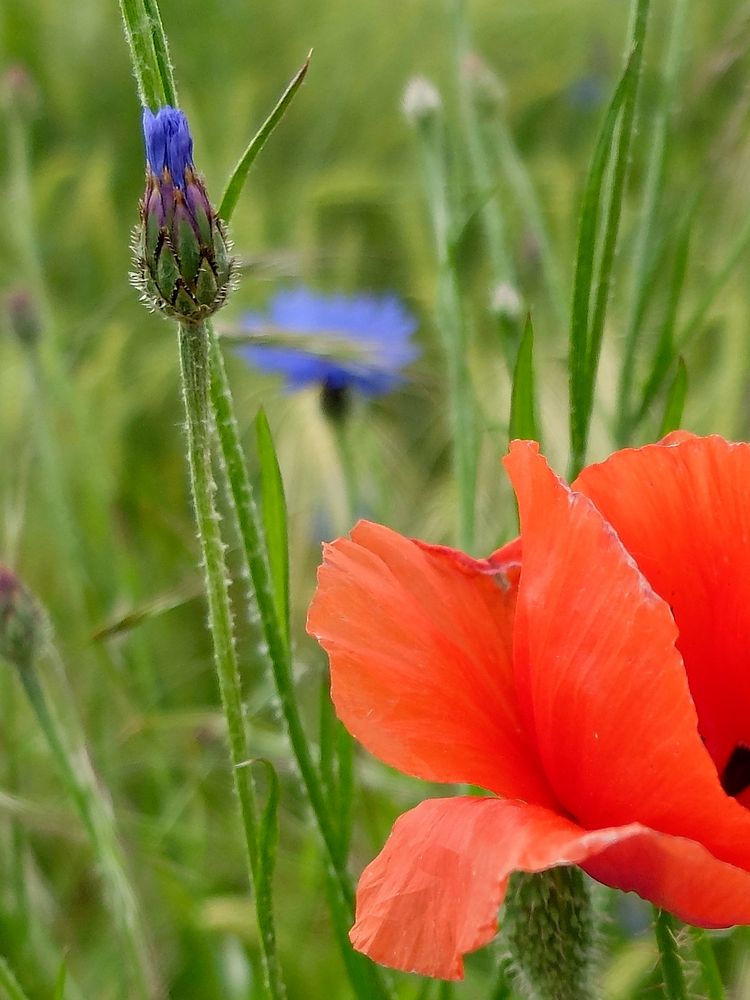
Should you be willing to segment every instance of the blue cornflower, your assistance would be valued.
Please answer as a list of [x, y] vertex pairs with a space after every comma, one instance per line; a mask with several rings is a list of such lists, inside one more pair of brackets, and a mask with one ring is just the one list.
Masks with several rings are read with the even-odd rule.
[[370, 396], [387, 393], [404, 380], [402, 369], [419, 356], [420, 351], [411, 338], [417, 327], [416, 321], [395, 295], [327, 295], [300, 287], [278, 292], [272, 300], [266, 314], [248, 313], [243, 318], [242, 331], [288, 336], [303, 341], [293, 346], [250, 344], [238, 349], [241, 355], [261, 371], [283, 374], [288, 388], [293, 390], [316, 384], [329, 392], [342, 392], [350, 388]]
[[143, 109], [142, 123], [146, 156], [146, 187], [140, 206], [140, 224], [133, 237], [136, 267], [133, 279], [147, 304], [185, 322], [200, 322], [223, 305], [232, 284], [233, 266], [227, 234], [210, 201], [204, 183], [193, 163], [193, 142], [186, 116], [178, 109], [166, 106], [154, 113], [148, 108]]

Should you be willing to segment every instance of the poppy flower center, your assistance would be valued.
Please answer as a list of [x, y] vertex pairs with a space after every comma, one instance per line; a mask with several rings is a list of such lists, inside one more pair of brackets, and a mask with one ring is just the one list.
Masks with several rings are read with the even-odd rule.
[[739, 743], [731, 753], [721, 773], [721, 785], [727, 795], [734, 797], [738, 796], [750, 786], [750, 748]]

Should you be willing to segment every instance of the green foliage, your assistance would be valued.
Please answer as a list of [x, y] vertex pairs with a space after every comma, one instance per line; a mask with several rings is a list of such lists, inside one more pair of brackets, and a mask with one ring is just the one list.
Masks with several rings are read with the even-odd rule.
[[536, 396], [533, 353], [534, 336], [532, 320], [528, 315], [514, 370], [511, 397], [511, 408], [509, 426], [509, 440], [518, 439], [540, 440], [536, 414]]
[[[749, 68], [741, 3], [654, 5], [644, 48], [645, 3], [620, 77], [626, 16], [592, 0], [508, 5], [396, 4], [385, 19], [377, 1], [297, 0], [274, 4], [121, 1], [121, 12], [137, 67], [135, 88], [116, 3], [81, 0], [71, 12], [52, 0], [5, 0], [0, 7], [0, 110], [5, 128], [0, 160], [6, 209], [0, 272], [0, 557], [47, 607], [57, 649], [42, 681], [68, 746], [85, 741], [97, 778], [82, 789], [111, 811], [124, 858], [106, 872], [70, 779], [66, 783], [12, 671], [0, 675], [0, 855], [4, 990], [17, 980], [30, 1000], [119, 1000], [128, 994], [128, 963], [103, 883], [126, 870], [161, 990], [183, 1000], [245, 1000], [261, 996], [261, 952], [225, 746], [226, 726], [215, 684], [182, 445], [178, 374], [171, 326], [143, 311], [125, 277], [144, 170], [138, 104], [176, 103], [173, 62], [209, 190], [223, 195], [244, 280], [221, 320], [234, 328], [280, 284], [306, 283], [332, 291], [389, 290], [404, 297], [419, 319], [423, 356], [400, 391], [375, 402], [356, 401], [348, 417], [345, 458], [312, 390], [290, 396], [211, 337], [212, 402], [218, 417], [213, 458], [235, 624], [247, 741], [240, 776], [257, 779], [263, 877], [274, 899], [279, 957], [290, 996], [314, 999], [447, 996], [443, 987], [376, 970], [348, 947], [353, 878], [382, 845], [394, 816], [428, 792], [357, 753], [330, 712], [324, 659], [303, 630], [322, 539], [346, 532], [361, 514], [435, 542], [464, 543], [483, 555], [513, 532], [513, 503], [497, 468], [507, 435], [544, 436], [555, 469], [565, 465], [566, 375], [570, 376], [575, 465], [678, 426], [747, 437], [750, 205], [745, 175], [742, 84]], [[629, 900], [626, 920], [610, 896], [603, 978], [612, 997], [648, 995], [659, 983], [642, 907]], [[693, 992], [720, 997], [706, 942], [731, 995], [742, 995], [748, 939], [735, 934], [694, 943], [704, 976]], [[407, 80], [428, 74], [443, 97], [440, 131], [429, 146], [402, 120], [399, 105]], [[514, 995], [498, 974], [498, 955], [487, 948], [467, 961], [467, 982], [450, 988], [455, 999]], [[506, 310], [498, 317], [498, 283], [534, 315], [534, 332]], [[33, 310], [33, 335], [24, 338], [8, 294], [20, 291]], [[314, 71], [292, 105], [307, 63], [278, 100], [291, 68], [314, 46]], [[491, 76], [466, 75], [467, 58], [478, 51]], [[221, 406], [230, 382], [235, 410]]]

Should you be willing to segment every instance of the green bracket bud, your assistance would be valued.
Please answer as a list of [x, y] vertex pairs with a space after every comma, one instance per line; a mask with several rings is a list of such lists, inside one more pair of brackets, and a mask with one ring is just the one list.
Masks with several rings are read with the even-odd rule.
[[210, 203], [205, 187], [192, 162], [192, 141], [186, 119], [182, 112], [166, 106], [155, 115], [144, 109], [144, 130], [147, 158], [146, 190], [140, 205], [140, 221], [133, 234], [133, 249], [136, 268], [131, 277], [147, 305], [185, 323], [199, 323], [222, 307], [234, 283], [234, 262], [231, 256], [231, 245], [224, 226]]
[[510, 955], [510, 965], [522, 994], [530, 1000], [594, 1000], [595, 994], [592, 982], [592, 964], [595, 932], [590, 893], [584, 874], [577, 867], [557, 867], [538, 874], [517, 873], [512, 876], [506, 900], [501, 932]]

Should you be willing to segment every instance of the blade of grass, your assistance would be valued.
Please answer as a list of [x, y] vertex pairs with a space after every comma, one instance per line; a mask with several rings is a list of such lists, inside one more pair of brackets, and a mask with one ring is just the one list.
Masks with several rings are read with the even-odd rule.
[[660, 429], [659, 436], [662, 437], [671, 431], [679, 428], [682, 420], [687, 391], [687, 370], [683, 358], [679, 357], [677, 363], [677, 367], [675, 375], [667, 395], [665, 411]]
[[700, 971], [699, 976], [702, 989], [701, 995], [708, 1000], [725, 1000], [726, 995], [723, 984], [720, 971], [709, 936], [700, 928], [690, 927], [690, 934], [692, 941], [694, 955], [698, 962]]
[[671, 276], [666, 311], [647, 379], [641, 391], [640, 403], [633, 419], [633, 427], [637, 427], [646, 415], [674, 362], [676, 351], [674, 332], [679, 304], [685, 282], [689, 257], [691, 233], [698, 199], [696, 195], [693, 199], [678, 236]]
[[260, 482], [264, 535], [279, 620], [287, 638], [287, 644], [290, 643], [289, 572], [289, 560], [286, 506], [283, 483], [269, 425], [263, 408], [258, 411], [255, 423], [258, 452], [260, 464]]
[[270, 136], [283, 117], [306, 76], [312, 55], [311, 49], [306, 60], [290, 82], [276, 105], [251, 141], [232, 172], [219, 205], [218, 214], [225, 222], [229, 222], [237, 203], [252, 164]]
[[632, 53], [610, 103], [602, 123], [585, 184], [579, 226], [571, 315], [568, 363], [569, 371], [571, 462], [574, 469], [583, 464], [588, 428], [587, 397], [589, 342], [589, 311], [591, 295], [595, 280], [595, 257], [597, 234], [605, 175], [613, 144], [614, 134], [624, 101], [635, 71], [635, 54]]
[[632, 256], [632, 277], [629, 298], [629, 308], [618, 388], [616, 440], [619, 447], [626, 445], [631, 429], [631, 404], [630, 400], [638, 343], [649, 285], [651, 262], [650, 247], [655, 243], [655, 225], [659, 203], [663, 192], [666, 171], [667, 149], [670, 118], [675, 100], [681, 68], [688, 9], [690, 0], [675, 0], [672, 10], [672, 17], [667, 51], [662, 68], [661, 83], [655, 99], [654, 122], [648, 147], [649, 151], [641, 210]]
[[452, 440], [452, 458], [457, 491], [457, 542], [464, 551], [470, 552], [473, 546], [475, 525], [475, 500], [478, 454], [478, 428], [475, 398], [467, 359], [468, 347], [468, 330], [462, 303], [458, 264], [456, 257], [458, 228], [449, 158], [448, 142], [442, 107], [436, 91], [435, 106], [413, 117], [421, 144], [428, 206], [431, 218], [438, 269], [438, 283], [436, 316], [446, 361]]
[[[595, 386], [610, 292], [613, 264], [619, 229], [631, 143], [634, 130], [636, 105], [650, 0], [636, 0], [633, 19], [633, 47], [631, 56], [633, 68], [623, 99], [622, 113], [614, 146], [612, 173], [596, 286], [594, 314], [588, 336], [585, 416], [585, 432], [587, 438], [593, 407]], [[584, 451], [580, 456], [581, 466], [585, 458], [585, 440]]]
[[509, 439], [540, 440], [536, 416], [535, 383], [533, 352], [534, 334], [532, 321], [529, 313], [519, 348], [513, 377], [509, 429]]
[[4, 958], [0, 957], [0, 988], [4, 995], [3, 1000], [29, 1000], [26, 993], [24, 992]]
[[737, 264], [743, 257], [750, 244], [750, 215], [748, 217], [731, 247], [724, 263], [708, 284], [704, 293], [690, 317], [681, 330], [676, 340], [678, 350], [683, 351], [704, 322], [706, 315], [726, 283]]

